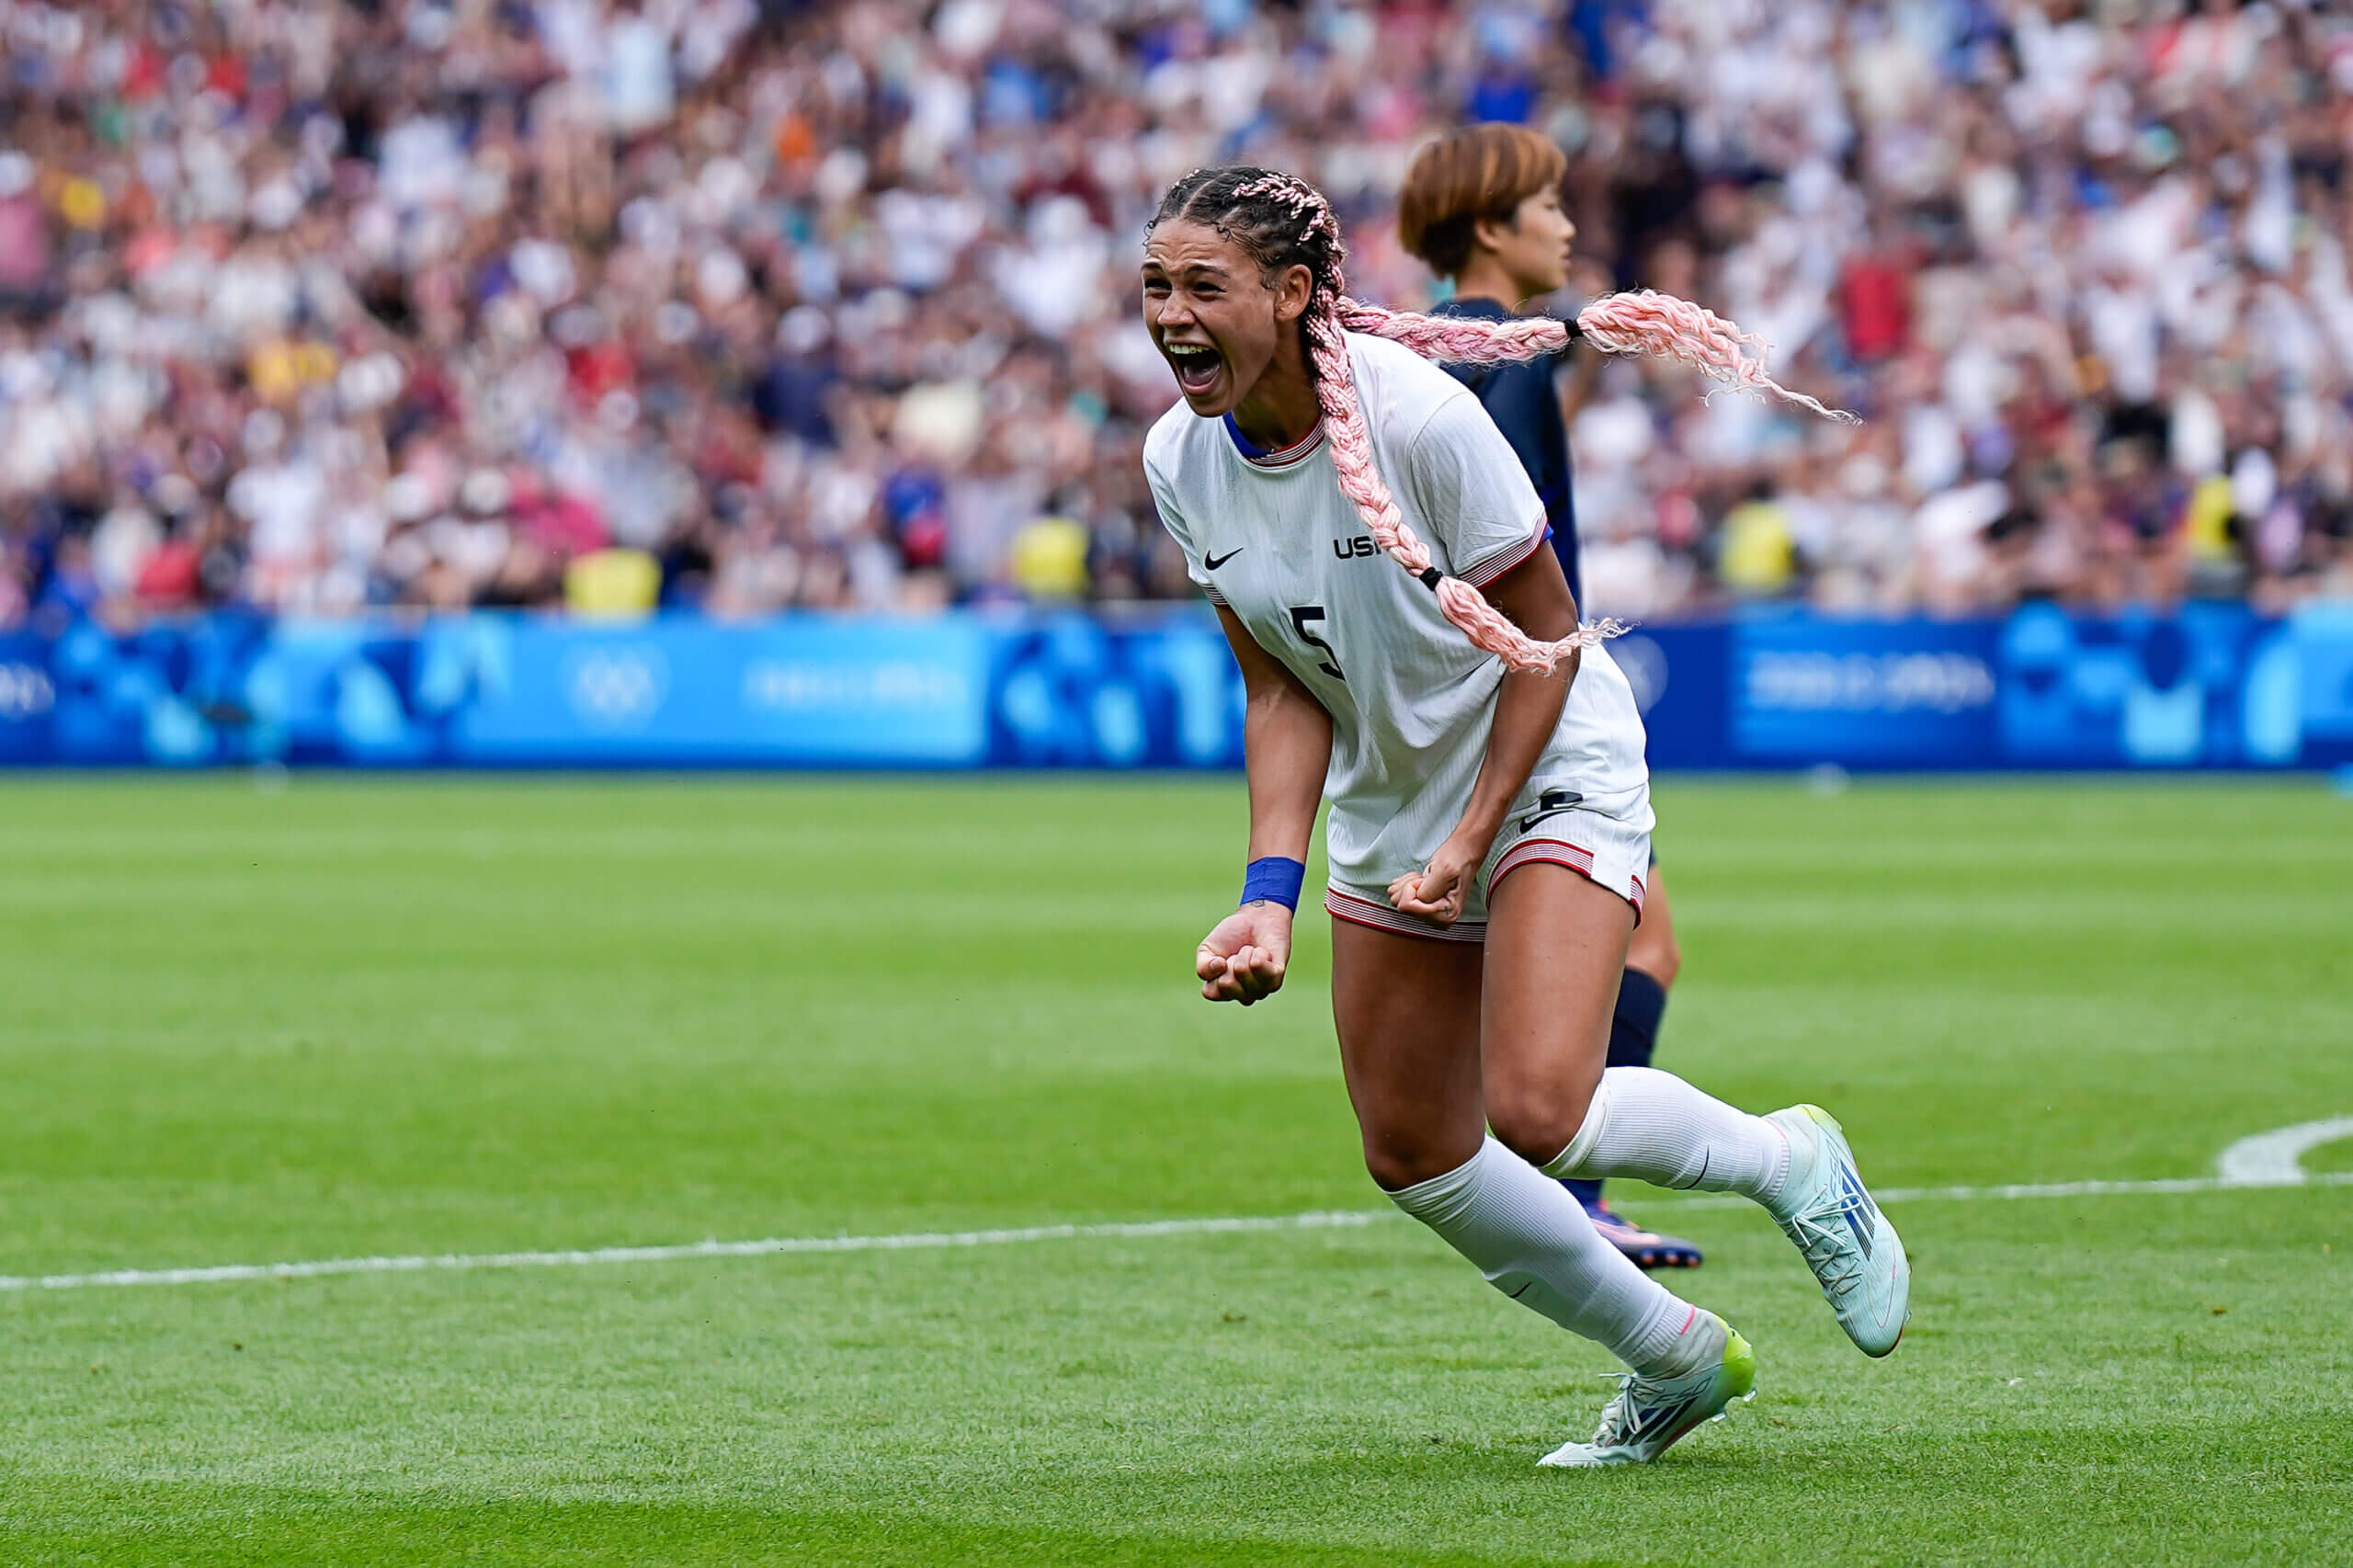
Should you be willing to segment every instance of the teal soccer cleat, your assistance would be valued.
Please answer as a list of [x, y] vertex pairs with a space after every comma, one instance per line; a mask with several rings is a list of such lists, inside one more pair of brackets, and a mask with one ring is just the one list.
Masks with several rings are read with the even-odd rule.
[[1817, 1106], [1802, 1105], [1771, 1113], [1768, 1118], [1790, 1139], [1790, 1171], [1779, 1198], [1766, 1207], [1808, 1262], [1840, 1324], [1860, 1349], [1874, 1358], [1889, 1355], [1900, 1340], [1909, 1315], [1909, 1265], [1901, 1239], [1861, 1182], [1839, 1122]]
[[1725, 1348], [1718, 1362], [1680, 1377], [1659, 1379], [1626, 1374], [1619, 1392], [1606, 1405], [1593, 1440], [1565, 1444], [1539, 1460], [1541, 1467], [1583, 1468], [1648, 1462], [1706, 1421], [1722, 1419], [1732, 1402], [1753, 1398], [1756, 1375], [1754, 1354], [1748, 1343], [1735, 1331], [1708, 1314], [1725, 1335]]

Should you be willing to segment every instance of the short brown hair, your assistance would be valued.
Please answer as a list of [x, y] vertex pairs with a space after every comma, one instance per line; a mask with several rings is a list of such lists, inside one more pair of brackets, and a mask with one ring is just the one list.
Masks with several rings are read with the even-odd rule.
[[1549, 138], [1522, 125], [1487, 123], [1453, 131], [1425, 145], [1415, 156], [1400, 195], [1398, 219], [1401, 245], [1442, 276], [1454, 277], [1467, 265], [1475, 238], [1473, 225], [1482, 220], [1508, 223], [1522, 201], [1561, 183], [1566, 172], [1566, 156]]

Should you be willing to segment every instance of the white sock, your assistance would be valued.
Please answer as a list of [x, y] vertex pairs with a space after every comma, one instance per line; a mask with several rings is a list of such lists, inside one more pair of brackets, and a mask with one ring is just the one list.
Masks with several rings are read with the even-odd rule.
[[1772, 1123], [1721, 1102], [1669, 1074], [1644, 1066], [1607, 1069], [1584, 1122], [1567, 1148], [1541, 1168], [1553, 1178], [1630, 1176], [1669, 1188], [1733, 1191], [1768, 1204], [1787, 1176], [1790, 1151], [1787, 1136]]
[[1478, 1267], [1492, 1285], [1561, 1326], [1605, 1346], [1640, 1373], [1670, 1377], [1694, 1369], [1706, 1352], [1711, 1319], [1653, 1281], [1596, 1233], [1578, 1203], [1561, 1187], [1490, 1137], [1472, 1158], [1455, 1170], [1389, 1195], [1401, 1210], [1427, 1225]]

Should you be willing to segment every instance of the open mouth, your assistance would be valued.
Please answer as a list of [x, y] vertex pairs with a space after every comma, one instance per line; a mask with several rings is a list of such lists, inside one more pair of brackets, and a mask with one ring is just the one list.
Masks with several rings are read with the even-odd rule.
[[1216, 387], [1222, 367], [1222, 358], [1215, 349], [1206, 345], [1168, 343], [1165, 347], [1182, 392], [1191, 399], [1204, 396]]

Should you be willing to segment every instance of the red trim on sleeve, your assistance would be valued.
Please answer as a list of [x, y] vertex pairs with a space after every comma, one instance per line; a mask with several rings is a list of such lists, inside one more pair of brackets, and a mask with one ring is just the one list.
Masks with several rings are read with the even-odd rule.
[[1529, 540], [1461, 573], [1461, 580], [1475, 587], [1484, 587], [1531, 558], [1546, 540], [1550, 529], [1540, 522], [1536, 531]]

